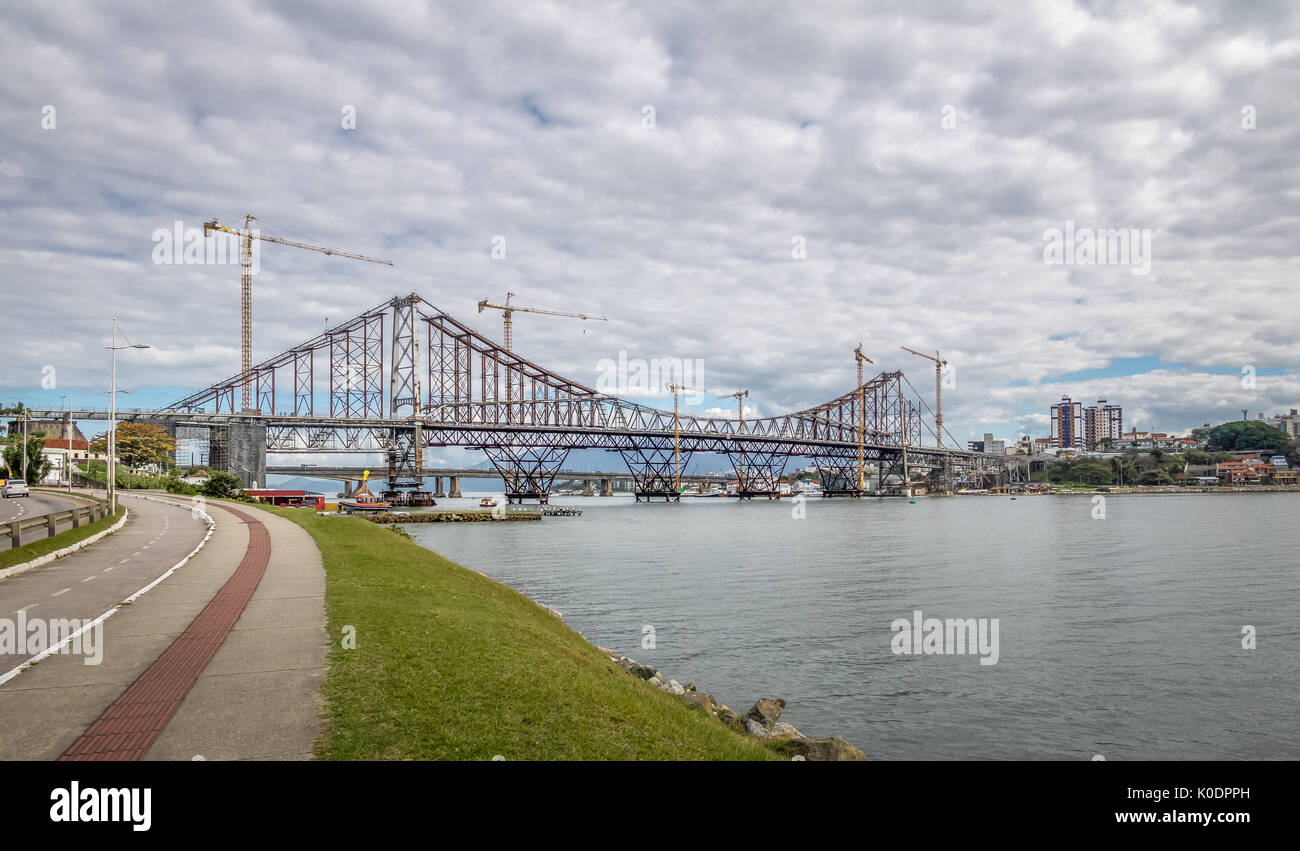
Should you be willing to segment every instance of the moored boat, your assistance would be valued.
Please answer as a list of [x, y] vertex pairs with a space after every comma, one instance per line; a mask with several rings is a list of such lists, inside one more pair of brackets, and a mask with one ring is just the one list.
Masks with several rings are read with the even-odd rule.
[[392, 504], [373, 496], [365, 496], [352, 499], [341, 499], [338, 504], [343, 511], [350, 513], [357, 513], [380, 512], [391, 510]]

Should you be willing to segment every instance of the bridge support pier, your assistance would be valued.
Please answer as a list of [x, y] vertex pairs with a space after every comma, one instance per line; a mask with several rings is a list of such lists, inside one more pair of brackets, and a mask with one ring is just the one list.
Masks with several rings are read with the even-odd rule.
[[434, 498], [443, 498], [447, 496], [443, 489], [443, 477], [439, 476], [435, 476], [433, 479], [433, 494]]
[[542, 506], [548, 503], [549, 495], [556, 472], [561, 468], [568, 454], [568, 448], [542, 447], [497, 446], [484, 448], [485, 453], [505, 482], [505, 493], [508, 504], [521, 504], [528, 499], [536, 499]]
[[817, 463], [820, 481], [824, 497], [846, 496], [859, 497], [864, 493], [858, 487], [858, 466], [856, 457], [851, 458], [819, 456], [814, 459]]
[[446, 494], [448, 498], [460, 498], [462, 496], [459, 485], [460, 477], [458, 476], [448, 476], [448, 490]]
[[585, 497], [589, 497], [594, 496], [594, 489], [592, 480], [586, 478], [583, 482], [583, 488], [582, 495]]
[[600, 479], [600, 497], [613, 497], [613, 483], [611, 479]]
[[728, 456], [738, 477], [738, 498], [743, 499], [751, 499], [757, 496], [765, 496], [771, 499], [780, 497], [780, 478], [788, 461], [788, 455], [782, 450], [759, 449], [754, 451], [729, 452]]
[[[649, 446], [619, 451], [632, 475], [636, 502], [651, 502], [658, 498], [668, 501], [680, 501], [680, 495], [675, 488], [675, 468], [674, 451], [672, 441], [662, 440], [652, 440]], [[690, 452], [681, 453], [681, 462], [684, 467], [689, 462]]]

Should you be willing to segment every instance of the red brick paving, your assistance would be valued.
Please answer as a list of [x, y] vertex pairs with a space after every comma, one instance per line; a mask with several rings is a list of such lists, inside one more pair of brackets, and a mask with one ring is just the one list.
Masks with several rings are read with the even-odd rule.
[[263, 523], [246, 513], [223, 505], [249, 527], [249, 540], [246, 552], [235, 573], [187, 628], [104, 712], [61, 756], [59, 760], [139, 760], [164, 729], [208, 663], [214, 657], [260, 583], [268, 563], [271, 548], [269, 534]]

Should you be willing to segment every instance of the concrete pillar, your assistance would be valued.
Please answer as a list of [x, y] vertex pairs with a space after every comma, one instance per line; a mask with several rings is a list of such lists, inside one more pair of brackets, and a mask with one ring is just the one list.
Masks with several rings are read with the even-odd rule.
[[600, 479], [601, 496], [604, 497], [613, 496], [613, 483], [611, 479]]
[[462, 496], [459, 485], [459, 476], [448, 476], [449, 483], [447, 496], [450, 498], [460, 498]]
[[587, 479], [583, 481], [583, 486], [582, 495], [586, 497], [594, 496], [594, 492], [592, 480]]
[[439, 476], [435, 476], [433, 479], [433, 492], [434, 498], [443, 498], [447, 496], [443, 489], [443, 477]]

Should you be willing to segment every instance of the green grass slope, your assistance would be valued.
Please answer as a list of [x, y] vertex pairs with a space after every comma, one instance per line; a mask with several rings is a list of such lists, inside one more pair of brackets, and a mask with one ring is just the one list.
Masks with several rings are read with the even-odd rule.
[[[622, 670], [555, 616], [514, 590], [437, 555], [382, 526], [358, 518], [320, 517], [306, 510], [268, 509], [291, 519], [310, 533], [322, 554], [327, 575], [326, 599], [332, 647], [322, 692], [326, 703], [326, 730], [317, 755], [334, 760], [485, 760], [499, 754], [510, 760], [754, 760], [783, 758], [772, 746], [737, 733]], [[341, 641], [346, 626], [355, 627], [356, 649], [343, 649]]]

